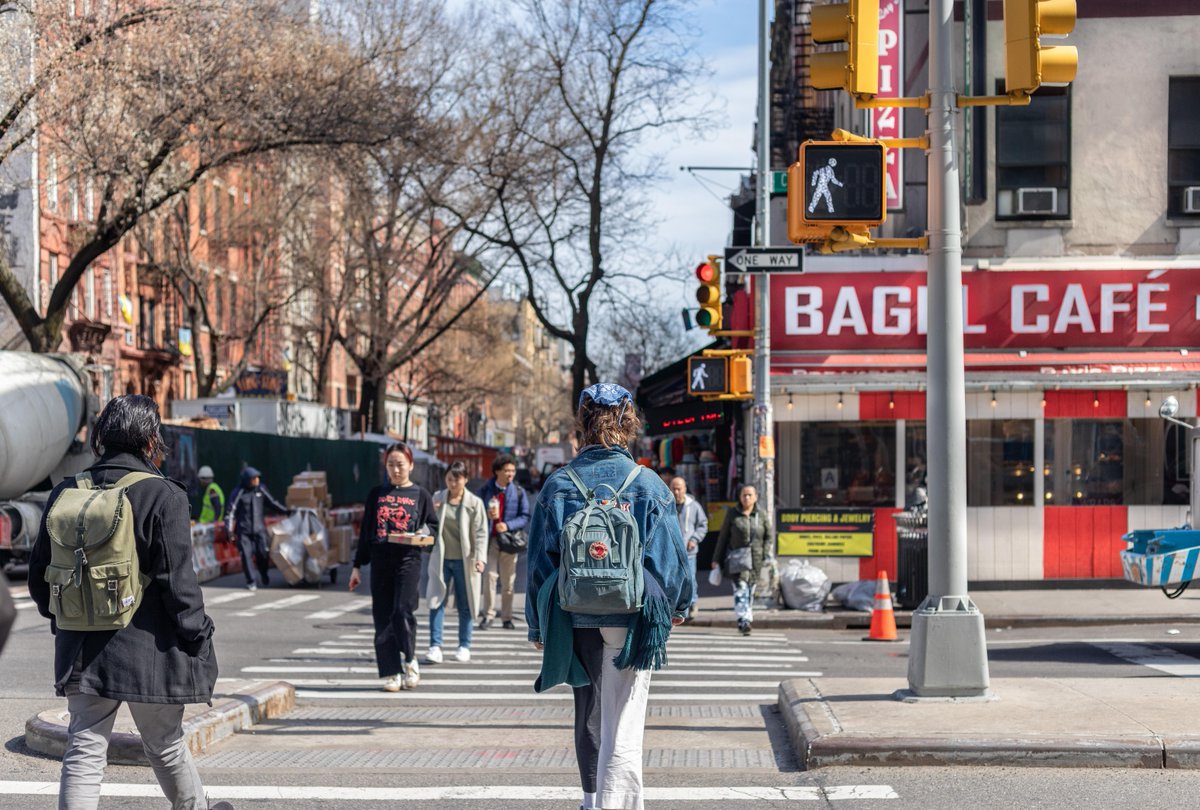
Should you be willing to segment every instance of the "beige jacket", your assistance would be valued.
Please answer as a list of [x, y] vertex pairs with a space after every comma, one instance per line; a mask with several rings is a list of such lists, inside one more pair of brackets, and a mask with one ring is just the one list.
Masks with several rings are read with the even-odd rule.
[[[466, 574], [469, 605], [472, 617], [477, 615], [477, 602], [481, 589], [481, 575], [476, 569], [476, 562], [487, 562], [488, 538], [486, 507], [480, 498], [468, 490], [464, 493], [462, 507], [462, 538], [464, 569]], [[447, 596], [447, 586], [443, 575], [444, 543], [442, 534], [447, 510], [453, 508], [448, 503], [448, 490], [442, 489], [434, 493], [433, 500], [438, 506], [438, 530], [428, 564], [428, 581], [426, 594], [431, 610], [443, 604]]]

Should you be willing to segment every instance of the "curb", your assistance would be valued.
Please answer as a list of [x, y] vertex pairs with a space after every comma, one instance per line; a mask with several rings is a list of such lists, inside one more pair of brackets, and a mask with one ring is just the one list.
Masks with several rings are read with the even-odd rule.
[[[1200, 614], [1152, 614], [1064, 616], [984, 614], [985, 627], [990, 629], [1103, 626], [1118, 625], [1183, 624], [1200, 624]], [[755, 628], [772, 629], [820, 629], [829, 630], [865, 629], [870, 627], [870, 612], [838, 613], [805, 613], [790, 610], [798, 615], [756, 615], [753, 624]], [[689, 627], [735, 628], [738, 624], [733, 617], [707, 617], [700, 615], [688, 622]], [[897, 628], [911, 628], [911, 611], [895, 611]]]
[[834, 766], [904, 766], [1003, 765], [1019, 767], [1132, 768], [1194, 768], [1200, 765], [1200, 743], [1169, 745], [1163, 738], [1153, 735], [1105, 738], [999, 736], [992, 738], [944, 736], [930, 737], [851, 733], [845, 732], [813, 683], [807, 680], [789, 680], [780, 683], [778, 705], [797, 759], [803, 770]]
[[[242, 692], [234, 693], [216, 701], [212, 707], [184, 719], [183, 730], [189, 749], [194, 756], [202, 755], [218, 742], [236, 733], [250, 728], [257, 723], [287, 714], [295, 705], [295, 690], [291, 684], [280, 681], [265, 684]], [[63, 708], [44, 711], [27, 720], [25, 728], [25, 743], [31, 750], [60, 759], [66, 751], [69, 713]], [[135, 732], [113, 731], [108, 750], [108, 763], [123, 765], [148, 765], [143, 749], [140, 735]]]

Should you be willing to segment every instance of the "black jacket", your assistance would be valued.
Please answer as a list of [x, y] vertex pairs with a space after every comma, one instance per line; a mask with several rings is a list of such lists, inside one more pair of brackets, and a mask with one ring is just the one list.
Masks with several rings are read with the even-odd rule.
[[[43, 617], [51, 618], [55, 641], [55, 686], [60, 697], [77, 658], [82, 655], [80, 692], [116, 700], [150, 703], [177, 704], [210, 702], [217, 677], [217, 662], [211, 639], [214, 625], [205, 612], [202, 593], [193, 568], [188, 498], [183, 488], [170, 480], [142, 481], [128, 489], [141, 571], [151, 579], [129, 626], [115, 631], [68, 631], [55, 628], [49, 607], [50, 589], [44, 578], [50, 559], [50, 542], [44, 518], [30, 557], [29, 591]], [[131, 471], [159, 472], [152, 466], [131, 453], [106, 454], [90, 471], [96, 484], [110, 485]], [[76, 486], [70, 477], [51, 492], [50, 504], [62, 489]]]
[[268, 509], [277, 514], [288, 514], [287, 507], [274, 498], [265, 485], [260, 484], [257, 488], [250, 488], [243, 482], [232, 493], [226, 505], [226, 526], [231, 532], [236, 528], [237, 536], [249, 536], [255, 534], [265, 534], [266, 528], [264, 519]]
[[6, 578], [0, 572], [0, 651], [2, 651], [12, 626], [15, 622], [16, 610]]

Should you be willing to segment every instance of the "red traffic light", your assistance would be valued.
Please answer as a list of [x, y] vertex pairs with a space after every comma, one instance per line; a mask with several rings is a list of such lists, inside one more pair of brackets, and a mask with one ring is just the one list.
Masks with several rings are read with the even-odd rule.
[[698, 280], [703, 283], [712, 283], [716, 277], [716, 270], [710, 263], [700, 263], [695, 270], [695, 275]]

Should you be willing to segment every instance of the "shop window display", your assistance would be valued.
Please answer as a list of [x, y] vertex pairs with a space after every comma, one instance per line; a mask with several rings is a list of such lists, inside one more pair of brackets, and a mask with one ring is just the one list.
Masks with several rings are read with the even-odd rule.
[[1046, 479], [1046, 505], [1167, 505], [1187, 503], [1190, 478], [1186, 437], [1174, 426], [1157, 419], [1133, 419], [1129, 420], [1048, 420], [1046, 424], [1046, 457], [1043, 473]]
[[894, 506], [896, 485], [894, 469], [896, 432], [894, 422], [849, 422], [845, 423], [809, 423], [804, 425], [801, 435], [802, 461], [802, 506]]
[[[967, 425], [967, 503], [972, 507], [1013, 506], [1033, 505], [1036, 466], [1034, 456], [1034, 420], [968, 420]], [[927, 486], [925, 480], [927, 459], [925, 422], [910, 422], [906, 425], [905, 444], [907, 477], [906, 486], [906, 504], [913, 500], [915, 488]]]

